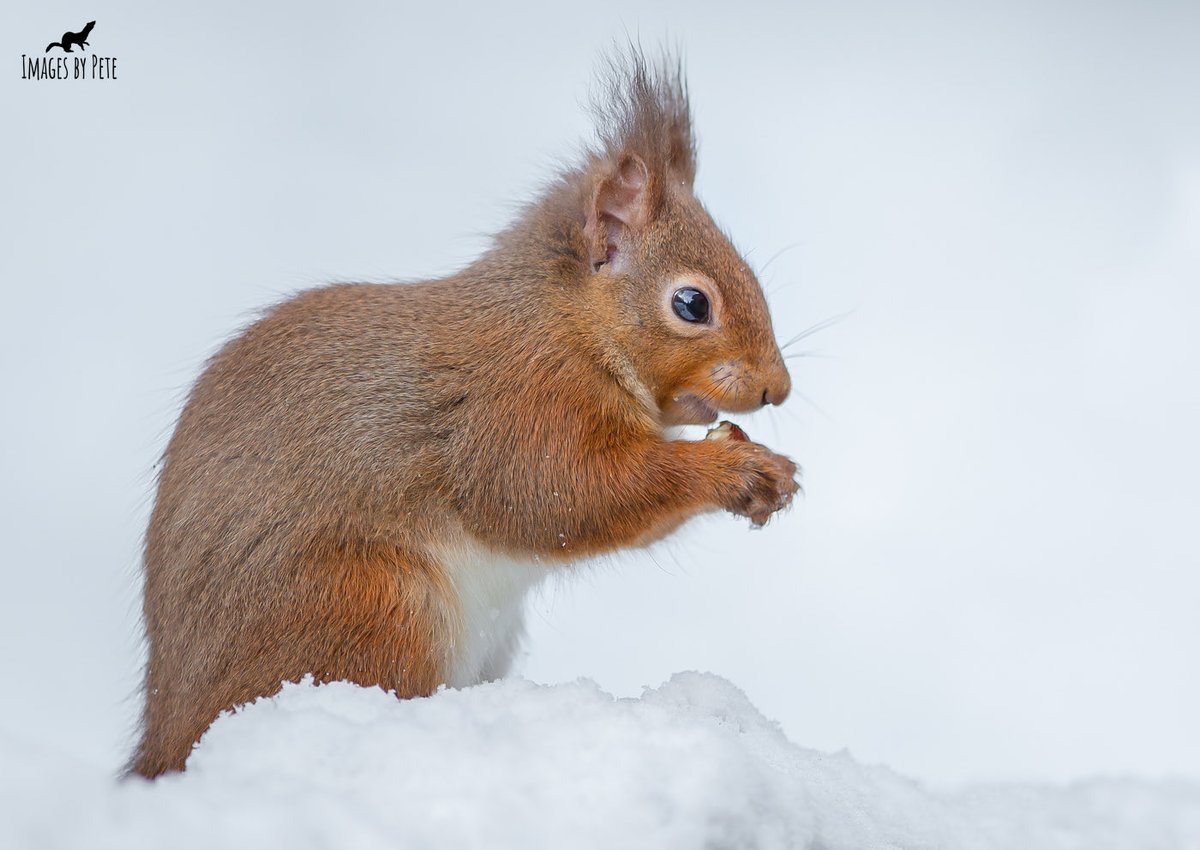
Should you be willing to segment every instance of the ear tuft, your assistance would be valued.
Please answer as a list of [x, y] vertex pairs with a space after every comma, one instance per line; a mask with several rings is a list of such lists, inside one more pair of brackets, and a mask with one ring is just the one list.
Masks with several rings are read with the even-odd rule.
[[598, 148], [591, 149], [589, 171], [594, 181], [589, 199], [584, 232], [593, 269], [620, 259], [628, 249], [630, 238], [658, 216], [666, 187], [681, 181], [690, 188], [695, 176], [695, 146], [685, 85], [679, 61], [665, 54], [657, 64], [649, 63], [640, 48], [630, 44], [626, 50], [609, 55], [600, 81], [601, 87], [591, 106], [597, 122]]
[[594, 92], [591, 105], [600, 146], [597, 155], [617, 159], [629, 152], [636, 153], [653, 174], [659, 174], [668, 182], [682, 181], [691, 186], [695, 176], [695, 142], [681, 59], [664, 50], [657, 61], [649, 61], [639, 46], [631, 44], [610, 54], [603, 60], [598, 89]]

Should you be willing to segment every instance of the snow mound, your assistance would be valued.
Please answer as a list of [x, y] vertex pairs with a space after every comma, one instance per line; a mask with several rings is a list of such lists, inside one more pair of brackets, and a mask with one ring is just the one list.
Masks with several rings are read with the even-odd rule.
[[825, 850], [884, 848], [1052, 848], [1197, 850], [1200, 846], [1200, 787], [1191, 784], [1096, 780], [1064, 788], [1000, 785], [949, 795], [933, 793], [888, 769], [861, 765], [846, 754], [826, 754], [795, 746], [731, 684], [710, 674], [684, 673], [637, 699], [615, 699], [588, 682], [546, 687], [515, 679], [408, 701], [345, 683], [286, 685], [281, 693], [220, 717], [193, 752], [186, 775], [121, 782], [0, 738], [5, 770], [0, 773], [0, 845], [9, 848], [371, 848], [819, 848]]

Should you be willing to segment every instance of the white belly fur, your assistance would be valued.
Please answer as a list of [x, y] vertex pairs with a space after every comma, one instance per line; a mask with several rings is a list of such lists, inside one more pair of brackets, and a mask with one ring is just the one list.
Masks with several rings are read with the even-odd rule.
[[456, 640], [451, 648], [446, 684], [457, 689], [502, 677], [508, 673], [524, 633], [524, 604], [528, 591], [549, 573], [550, 566], [534, 560], [519, 560], [490, 550], [465, 533], [453, 544], [440, 548], [436, 556], [453, 585], [458, 601], [458, 624]]

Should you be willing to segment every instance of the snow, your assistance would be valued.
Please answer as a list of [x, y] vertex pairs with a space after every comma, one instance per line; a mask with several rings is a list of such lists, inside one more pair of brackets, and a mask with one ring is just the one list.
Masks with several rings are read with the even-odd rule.
[[139, 779], [120, 782], [70, 759], [0, 736], [0, 846], [7, 848], [213, 848], [217, 847], [358, 848], [704, 848], [963, 848], [1190, 850], [1200, 847], [1200, 786], [1181, 782], [1092, 780], [1068, 786], [992, 786], [937, 793], [884, 767], [861, 765], [847, 753], [824, 753], [796, 746], [728, 681], [709, 674], [682, 673], [638, 698], [616, 699], [587, 681], [551, 686], [512, 679], [409, 701], [345, 683], [286, 685], [275, 698], [263, 699], [219, 718], [192, 753], [187, 772], [149, 783]]

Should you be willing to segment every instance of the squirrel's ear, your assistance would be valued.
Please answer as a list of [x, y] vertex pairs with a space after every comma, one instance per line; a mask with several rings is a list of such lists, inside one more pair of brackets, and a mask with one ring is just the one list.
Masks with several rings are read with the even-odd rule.
[[650, 174], [645, 162], [635, 154], [628, 153], [623, 155], [614, 167], [598, 179], [591, 197], [584, 232], [587, 241], [593, 270], [609, 262], [619, 261], [632, 235], [649, 222], [651, 217]]

